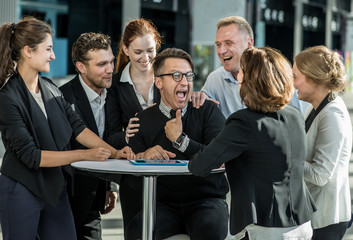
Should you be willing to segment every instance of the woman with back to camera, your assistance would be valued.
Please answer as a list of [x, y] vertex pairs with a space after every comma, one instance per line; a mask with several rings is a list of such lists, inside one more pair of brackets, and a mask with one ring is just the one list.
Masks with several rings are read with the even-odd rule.
[[291, 67], [287, 59], [274, 49], [267, 47], [261, 48], [249, 48], [245, 50], [241, 58], [241, 66], [238, 76], [241, 97], [247, 108], [233, 113], [227, 120], [225, 127], [215, 139], [205, 148], [194, 156], [189, 163], [189, 168], [192, 173], [199, 176], [207, 176], [212, 169], [219, 167], [224, 163], [231, 190], [230, 234], [235, 235], [233, 239], [277, 240], [282, 239], [311, 239], [312, 231], [310, 224], [310, 219], [315, 208], [304, 182], [303, 176], [304, 172], [305, 147], [304, 142], [305, 135], [303, 118], [299, 110], [289, 105], [293, 92], [293, 83]]
[[316, 46], [304, 50], [295, 57], [295, 62], [293, 67], [294, 81], [294, 85], [298, 90], [298, 98], [313, 104], [307, 110], [305, 115], [306, 141], [306, 159], [304, 167], [304, 177], [310, 192], [316, 204], [318, 211], [314, 213], [312, 220], [313, 234], [313, 240], [335, 240], [342, 239], [346, 231], [348, 223], [351, 218], [351, 202], [349, 182], [349, 163], [352, 150], [352, 128], [349, 114], [343, 100], [337, 95], [344, 87], [347, 79], [342, 59], [338, 53], [331, 50], [324, 46]]
[[[53, 48], [52, 34], [50, 26], [44, 22], [31, 17], [27, 17], [16, 23], [7, 23], [0, 27], [0, 54], [0, 128], [3, 142], [6, 150], [2, 161], [0, 180], [0, 220], [4, 240], [15, 239], [32, 240], [37, 238], [55, 240], [71, 240], [76, 239], [73, 218], [68, 200], [66, 185], [67, 179], [70, 175], [70, 163], [83, 160], [103, 161], [111, 156], [115, 158], [133, 158], [135, 154], [127, 147], [119, 151], [107, 144], [84, 126], [78, 115], [71, 108], [55, 85], [48, 79], [40, 76], [38, 72], [50, 72], [50, 62], [55, 59]], [[76, 136], [76, 140], [90, 149], [69, 151], [69, 143], [72, 135]]]
[[[161, 37], [158, 31], [150, 21], [143, 19], [136, 19], [130, 21], [126, 26], [120, 41], [120, 47], [117, 59], [115, 75], [113, 77], [112, 87], [108, 89], [107, 104], [107, 108], [108, 128], [109, 134], [120, 134], [120, 141], [127, 144], [130, 137], [133, 137], [139, 126], [138, 122], [138, 118], [134, 118], [135, 114], [160, 101], [160, 95], [159, 91], [154, 84], [154, 75], [152, 66], [152, 62], [161, 45]], [[124, 228], [126, 228], [132, 217], [136, 215], [141, 209], [142, 205], [142, 193], [131, 186], [129, 182], [139, 181], [136, 177], [124, 175], [121, 175], [119, 193], [121, 202], [124, 224]], [[124, 133], [121, 129], [125, 129]]]

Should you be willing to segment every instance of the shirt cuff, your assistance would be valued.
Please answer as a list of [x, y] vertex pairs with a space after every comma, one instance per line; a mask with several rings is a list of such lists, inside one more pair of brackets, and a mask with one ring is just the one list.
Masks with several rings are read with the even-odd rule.
[[187, 135], [183, 140], [181, 146], [177, 148], [178, 147], [174, 147], [181, 152], [185, 152], [185, 151], [187, 148], [189, 144], [190, 140], [190, 139]]

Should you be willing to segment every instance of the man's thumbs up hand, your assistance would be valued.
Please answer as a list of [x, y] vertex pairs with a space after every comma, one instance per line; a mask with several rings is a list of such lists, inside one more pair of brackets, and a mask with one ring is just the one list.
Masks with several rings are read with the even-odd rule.
[[168, 121], [165, 126], [165, 132], [168, 139], [172, 142], [176, 140], [182, 133], [183, 130], [182, 125], [182, 119], [181, 121], [182, 114], [180, 109], [179, 108], [176, 112], [176, 118], [174, 118]]

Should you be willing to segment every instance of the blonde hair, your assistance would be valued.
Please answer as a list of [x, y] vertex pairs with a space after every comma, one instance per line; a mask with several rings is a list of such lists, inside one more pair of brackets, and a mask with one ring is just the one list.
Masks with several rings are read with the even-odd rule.
[[299, 53], [295, 58], [295, 62], [298, 69], [304, 76], [312, 81], [316, 84], [325, 86], [327, 89], [331, 90], [329, 100], [332, 100], [345, 86], [347, 79], [345, 69], [342, 58], [336, 51], [333, 51], [324, 46], [321, 45], [308, 48]]
[[222, 27], [234, 24], [238, 27], [239, 31], [247, 33], [249, 37], [253, 39], [254, 37], [253, 31], [249, 23], [243, 17], [237, 16], [229, 16], [227, 17], [221, 18], [217, 24], [217, 30]]
[[242, 100], [249, 109], [266, 113], [271, 112], [275, 112], [285, 107], [290, 101], [294, 93], [292, 69], [288, 60], [278, 51], [269, 47], [256, 48], [252, 47], [245, 50], [241, 58], [240, 65], [243, 72], [243, 80], [241, 84], [240, 93]]

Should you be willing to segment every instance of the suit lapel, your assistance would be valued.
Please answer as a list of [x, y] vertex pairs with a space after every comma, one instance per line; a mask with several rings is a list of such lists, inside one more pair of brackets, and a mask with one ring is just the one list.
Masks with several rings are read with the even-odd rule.
[[[76, 102], [75, 111], [77, 111], [88, 128], [98, 135], [98, 130], [90, 104], [86, 94], [79, 80], [78, 74], [74, 79], [73, 84], [73, 91], [75, 96]], [[79, 111], [76, 109], [78, 107]]]
[[121, 83], [119, 86], [121, 95], [124, 100], [123, 103], [130, 105], [130, 108], [134, 110], [135, 113], [139, 112], [143, 110], [138, 100], [135, 92], [132, 86], [128, 83]]
[[[51, 133], [52, 139], [56, 145], [57, 150], [66, 150], [72, 134], [72, 128], [66, 116], [66, 113], [62, 103], [63, 99], [62, 99], [57, 95], [52, 92], [50, 88], [55, 88], [48, 82], [39, 77], [39, 84], [41, 92], [47, 115], [48, 119], [47, 120], [47, 124], [49, 125], [49, 129], [45, 130]], [[41, 145], [49, 147], [53, 145], [51, 140], [46, 138], [47, 139], [40, 139]], [[46, 129], [43, 119], [40, 124], [43, 124], [43, 128]], [[60, 132], [56, 130], [56, 129], [60, 129]], [[32, 101], [36, 101], [33, 99], [32, 97]]]
[[[30, 114], [34, 130], [33, 133], [36, 137], [35, 138], [36, 144], [38, 144], [38, 147], [44, 150], [56, 150], [57, 146], [54, 139], [52, 135], [52, 132], [49, 123], [42, 110], [34, 98], [28, 90], [26, 86], [24, 86], [24, 89], [26, 93], [27, 91], [28, 103], [28, 108], [27, 108]], [[41, 89], [42, 98], [44, 99], [43, 95], [43, 91]], [[46, 111], [48, 115], [48, 111], [46, 110]], [[47, 105], [46, 103], [45, 106]]]

